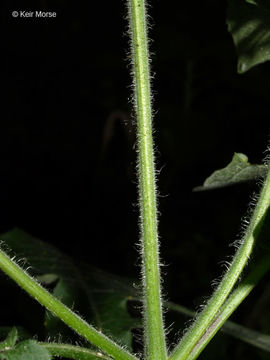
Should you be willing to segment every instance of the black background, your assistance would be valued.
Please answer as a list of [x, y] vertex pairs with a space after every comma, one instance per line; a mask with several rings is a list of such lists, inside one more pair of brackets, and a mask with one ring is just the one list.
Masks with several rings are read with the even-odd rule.
[[[0, 229], [2, 233], [16, 226], [58, 247], [68, 254], [114, 273], [136, 278], [140, 273], [137, 246], [139, 240], [136, 177], [135, 129], [132, 124], [130, 63], [125, 1], [90, 2], [61, 0], [17, 1], [2, 0], [1, 7], [2, 60], [1, 73], [2, 98], [0, 132]], [[203, 193], [191, 192], [194, 187], [201, 184], [215, 169], [225, 167], [235, 151], [247, 154], [251, 162], [262, 162], [269, 137], [269, 63], [258, 66], [243, 75], [238, 75], [236, 52], [226, 25], [226, 1], [152, 1], [150, 9], [152, 27], [150, 31], [151, 42], [155, 117], [156, 163], [158, 171], [161, 249], [166, 297], [193, 308], [211, 293], [210, 282], [222, 273], [220, 262], [234, 251], [229, 245], [235, 240], [240, 229], [240, 219], [245, 213], [254, 185], [244, 185]], [[15, 10], [33, 10], [56, 11], [58, 17], [49, 19], [13, 18], [11, 14]]]

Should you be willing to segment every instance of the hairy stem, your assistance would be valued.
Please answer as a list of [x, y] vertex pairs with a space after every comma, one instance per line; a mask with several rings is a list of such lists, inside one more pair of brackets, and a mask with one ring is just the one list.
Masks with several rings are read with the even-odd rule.
[[157, 211], [154, 156], [153, 147], [152, 126], [151, 89], [150, 82], [149, 57], [146, 15], [146, 5], [144, 0], [128, 0], [129, 20], [129, 28], [130, 30], [135, 102], [135, 106], [137, 119], [138, 166], [140, 206], [143, 266], [144, 298], [144, 311], [146, 355], [147, 359], [154, 360], [163, 360], [167, 358], [162, 311], [159, 262], [159, 253], [157, 223]]
[[[192, 360], [197, 358], [202, 351], [230, 316], [241, 303], [245, 299], [260, 280], [270, 269], [270, 255], [267, 255], [251, 270], [244, 280], [232, 293], [228, 299], [221, 308], [219, 313], [200, 340], [198, 342], [189, 356], [187, 360]], [[236, 337], [241, 338], [241, 334], [243, 334], [243, 330], [238, 326], [238, 333], [234, 332]], [[260, 347], [264, 349], [265, 345], [260, 343]], [[254, 338], [254, 342], [256, 345], [256, 338]], [[267, 349], [269, 352], [269, 343]], [[230, 322], [227, 326], [230, 326]], [[232, 325], [230, 330], [232, 331]], [[263, 337], [263, 333], [261, 336]]]
[[[221, 317], [217, 317], [222, 322], [220, 323], [214, 321], [210, 326], [211, 329], [207, 329], [207, 333], [209, 337], [207, 336], [208, 341], [206, 342], [204, 347], [208, 344], [219, 329], [223, 332], [246, 343], [250, 344], [260, 349], [270, 352], [270, 335], [266, 335], [257, 331], [228, 320], [222, 324], [223, 318], [225, 314], [227, 306], [231, 305], [227, 300], [222, 307], [221, 313]], [[168, 309], [181, 314], [187, 317], [194, 317], [195, 312], [187, 308], [180, 305], [169, 302], [164, 304]], [[246, 288], [241, 297], [238, 297], [239, 303], [234, 303], [233, 306], [239, 305], [244, 299], [247, 295]], [[270, 263], [270, 259], [268, 259], [269, 265], [266, 271], [270, 270], [269, 269]], [[216, 327], [212, 326], [215, 322]], [[234, 311], [235, 307], [230, 310]], [[190, 356], [193, 356], [193, 351]], [[201, 337], [200, 342], [203, 341]], [[200, 345], [198, 343], [198, 350]], [[214, 332], [215, 328], [217, 330]], [[195, 347], [194, 351], [197, 349]], [[204, 349], [202, 347], [201, 351]]]
[[40, 303], [71, 328], [80, 335], [112, 357], [118, 360], [135, 360], [136, 358], [111, 340], [103, 334], [87, 323], [52, 295], [39, 284], [22, 269], [1, 250], [0, 251], [0, 269], [8, 275], [12, 279], [23, 289]]
[[52, 356], [63, 357], [76, 360], [98, 360], [96, 359], [105, 360], [111, 360], [111, 358], [101, 353], [87, 348], [77, 346], [69, 345], [71, 344], [51, 343], [46, 343], [40, 342], [39, 344], [48, 350], [48, 351]]
[[233, 288], [247, 262], [252, 251], [270, 204], [270, 172], [268, 168], [268, 173], [263, 185], [259, 198], [244, 236], [242, 242], [235, 255], [231, 265], [214, 293], [203, 310], [176, 347], [170, 357], [170, 360], [182, 360], [187, 359], [196, 346], [198, 342], [212, 323], [213, 322], [221, 307], [229, 295]]

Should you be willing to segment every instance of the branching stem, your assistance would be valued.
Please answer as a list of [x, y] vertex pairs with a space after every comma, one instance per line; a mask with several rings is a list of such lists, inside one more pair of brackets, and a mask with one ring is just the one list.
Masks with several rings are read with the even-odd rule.
[[[248, 295], [270, 268], [270, 254], [261, 259], [259, 263], [254, 266], [244, 280], [232, 293], [228, 299], [221, 308], [219, 313], [207, 330], [205, 334], [199, 341], [188, 358], [188, 360], [192, 360], [197, 358], [202, 351], [230, 316]], [[241, 332], [239, 328], [237, 337], [241, 339]], [[255, 337], [254, 342], [256, 346], [256, 340]], [[231, 324], [228, 322], [227, 327]], [[267, 349], [269, 351], [269, 344]], [[232, 332], [233, 327], [231, 327]]]
[[270, 172], [268, 168], [268, 173], [263, 185], [259, 198], [253, 213], [248, 227], [244, 236], [242, 242], [235, 255], [231, 265], [214, 293], [208, 302], [205, 308], [198, 316], [198, 317], [174, 350], [169, 360], [181, 360], [188, 359], [190, 355], [206, 331], [213, 322], [219, 312], [221, 307], [229, 295], [233, 288], [248, 260], [251, 254], [265, 217], [270, 204]]

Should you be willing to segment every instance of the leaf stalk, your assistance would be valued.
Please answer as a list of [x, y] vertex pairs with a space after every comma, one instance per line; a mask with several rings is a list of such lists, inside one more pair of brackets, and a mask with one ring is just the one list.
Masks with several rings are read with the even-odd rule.
[[169, 358], [171, 360], [180, 360], [189, 359], [190, 354], [192, 353], [200, 340], [214, 320], [219, 312], [223, 304], [228, 297], [248, 261], [260, 232], [261, 228], [270, 205], [270, 171], [268, 165], [268, 172], [262, 187], [261, 192], [247, 228], [245, 234], [229, 268], [204, 309], [200, 314], [176, 347]]

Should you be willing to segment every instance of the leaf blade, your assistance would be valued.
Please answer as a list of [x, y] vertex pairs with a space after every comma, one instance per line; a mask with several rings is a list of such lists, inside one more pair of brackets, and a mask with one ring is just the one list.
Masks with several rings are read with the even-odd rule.
[[228, 29], [232, 36], [236, 49], [238, 57], [238, 73], [242, 74], [251, 68], [270, 59], [270, 7], [269, 2], [261, 0], [229, 0], [229, 3], [227, 17], [227, 21]]
[[221, 169], [214, 171], [204, 182], [202, 186], [196, 187], [192, 190], [197, 191], [209, 190], [233, 185], [249, 181], [255, 180], [266, 175], [267, 171], [267, 165], [254, 165], [249, 163], [247, 156], [241, 153], [234, 153], [233, 157], [230, 163], [225, 167]]
[[26, 340], [24, 341], [19, 343], [13, 347], [11, 348], [2, 349], [0, 352], [0, 359], [3, 360], [51, 360], [52, 358], [50, 354], [47, 349], [38, 344], [36, 341], [32, 340]]

